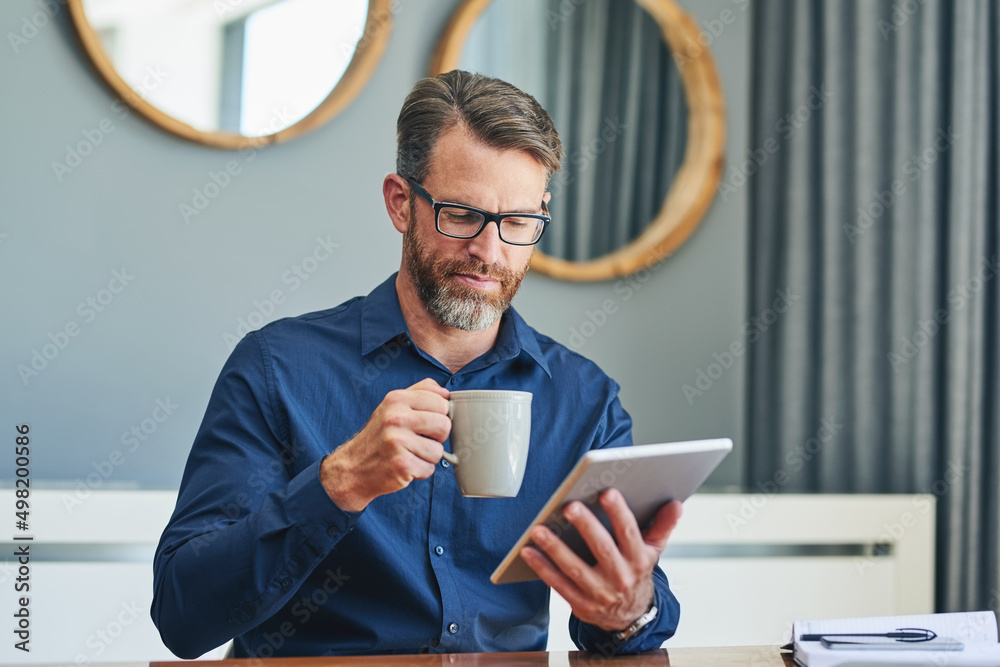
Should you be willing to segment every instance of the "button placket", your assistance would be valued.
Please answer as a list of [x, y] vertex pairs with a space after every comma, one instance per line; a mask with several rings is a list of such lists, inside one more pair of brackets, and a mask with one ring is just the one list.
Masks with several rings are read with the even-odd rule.
[[442, 621], [440, 643], [437, 651], [448, 652], [463, 647], [458, 634], [459, 624], [464, 618], [460, 591], [453, 572], [454, 565], [447, 556], [446, 547], [451, 536], [451, 512], [458, 495], [457, 484], [453, 475], [435, 474], [431, 479], [430, 521], [427, 536], [431, 567], [437, 580], [441, 598]]

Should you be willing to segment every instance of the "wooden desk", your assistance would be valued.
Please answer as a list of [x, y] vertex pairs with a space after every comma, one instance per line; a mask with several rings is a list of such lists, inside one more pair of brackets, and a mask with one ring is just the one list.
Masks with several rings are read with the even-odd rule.
[[[575, 652], [476, 653], [468, 654], [401, 655], [387, 656], [243, 659], [190, 662], [183, 664], [201, 667], [345, 667], [349, 666], [376, 667], [496, 667], [511, 665], [530, 667], [794, 667], [790, 653], [780, 653], [776, 646], [753, 647], [691, 648], [666, 649], [636, 656], [626, 656], [608, 659], [598, 654]], [[148, 667], [179, 667], [179, 662], [151, 662]]]

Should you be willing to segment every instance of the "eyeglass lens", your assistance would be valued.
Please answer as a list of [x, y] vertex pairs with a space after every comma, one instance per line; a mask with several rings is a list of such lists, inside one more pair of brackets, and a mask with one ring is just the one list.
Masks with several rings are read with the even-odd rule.
[[[485, 219], [481, 213], [465, 209], [449, 207], [442, 207], [438, 215], [438, 224], [441, 231], [450, 235], [463, 238], [470, 238], [476, 235], [483, 226]], [[509, 216], [501, 219], [500, 226], [500, 236], [504, 241], [514, 243], [531, 243], [537, 240], [543, 226], [543, 221], [537, 218]]]

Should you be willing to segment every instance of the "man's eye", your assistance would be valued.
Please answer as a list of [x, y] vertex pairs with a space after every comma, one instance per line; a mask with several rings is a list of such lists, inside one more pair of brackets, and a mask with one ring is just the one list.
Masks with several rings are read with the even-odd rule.
[[453, 212], [449, 211], [446, 215], [448, 221], [458, 224], [478, 223], [478, 216], [471, 212]]

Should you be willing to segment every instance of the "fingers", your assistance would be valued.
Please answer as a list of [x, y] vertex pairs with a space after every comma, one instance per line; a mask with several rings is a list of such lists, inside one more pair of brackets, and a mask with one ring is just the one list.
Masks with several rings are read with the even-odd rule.
[[[529, 546], [522, 548], [520, 554], [525, 563], [534, 570], [541, 580], [562, 596], [574, 610], [581, 608], [589, 602], [589, 598], [575, 581], [556, 565], [547, 554], [550, 539], [562, 545], [561, 540], [545, 528], [539, 527], [548, 533], [548, 538], [541, 533], [531, 532], [537, 546]], [[581, 561], [582, 567], [587, 568], [586, 564]]]
[[647, 557], [644, 551], [645, 543], [634, 514], [628, 506], [622, 494], [616, 489], [610, 488], [603, 492], [600, 497], [601, 506], [607, 513], [612, 525], [620, 552], [624, 559], [633, 563], [638, 563]]
[[397, 428], [430, 438], [441, 444], [450, 435], [451, 423], [447, 416], [449, 403], [446, 398], [432, 388], [445, 391], [432, 380], [428, 378], [406, 389], [389, 392], [380, 406], [378, 422], [385, 428]]
[[[568, 504], [564, 511], [565, 517], [572, 523], [586, 543], [606, 578], [616, 589], [631, 586], [633, 569], [609, 532], [593, 513], [580, 502], [575, 501]], [[622, 499], [621, 504], [625, 506], [625, 511], [635, 524], [635, 520]], [[600, 578], [595, 582], [587, 582], [594, 586], [600, 585]]]
[[658, 555], [665, 548], [672, 532], [677, 524], [682, 513], [682, 504], [678, 501], [674, 500], [659, 509], [652, 523], [643, 533], [643, 539], [645, 543], [656, 550]]
[[428, 437], [442, 444], [448, 437], [451, 429], [451, 422], [445, 414], [409, 408], [404, 408], [396, 410], [390, 410], [385, 419], [386, 425], [390, 427], [398, 427], [418, 435]]
[[[382, 403], [393, 405], [405, 405], [413, 409], [428, 411], [444, 414], [448, 414], [448, 400], [438, 392], [427, 388], [417, 386], [425, 382], [434, 382], [429, 379], [409, 388], [401, 390], [395, 390], [388, 393]], [[447, 390], [437, 387], [443, 391]]]
[[532, 545], [521, 550], [521, 556], [543, 581], [565, 598], [579, 619], [606, 629], [623, 628], [647, 609], [653, 593], [652, 572], [680, 515], [680, 503], [672, 502], [661, 507], [648, 530], [641, 531], [634, 515], [621, 493], [613, 488], [601, 494], [599, 502], [608, 516], [615, 538], [583, 503], [576, 501], [568, 504], [563, 513], [584, 540], [596, 558], [596, 566], [588, 565], [548, 528], [539, 525], [531, 531]]
[[[565, 579], [572, 582], [583, 595], [579, 604], [585, 604], [585, 600], [599, 600], [606, 604], [620, 592], [632, 586], [635, 580], [633, 569], [625, 561], [611, 536], [594, 514], [578, 502], [571, 502], [564, 510], [565, 517], [577, 530], [597, 560], [596, 566], [589, 565], [548, 528], [539, 526], [532, 530], [531, 537], [538, 549], [542, 551]], [[572, 606], [574, 601], [564, 595]]]
[[444, 388], [431, 378], [426, 378], [408, 387], [409, 390], [423, 390], [435, 393], [445, 398], [446, 398], [450, 395], [450, 391]]
[[[437, 464], [444, 454], [444, 449], [442, 444], [435, 439], [430, 438], [417, 435], [410, 438], [407, 444], [407, 449], [414, 455], [423, 461], [433, 464]], [[433, 473], [433, 465], [427, 474], [420, 478], [426, 477]]]

